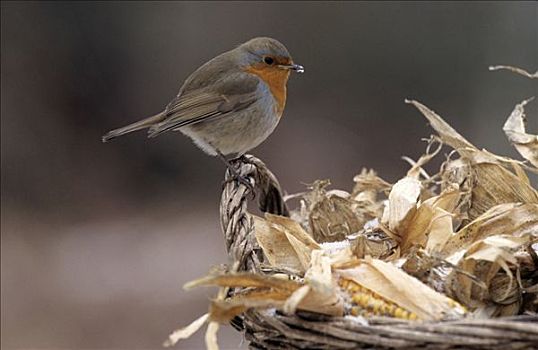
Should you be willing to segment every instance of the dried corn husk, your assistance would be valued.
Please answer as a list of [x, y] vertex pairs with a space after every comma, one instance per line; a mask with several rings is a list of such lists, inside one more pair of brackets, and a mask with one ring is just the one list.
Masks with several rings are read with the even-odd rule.
[[354, 204], [347, 193], [343, 197], [341, 193], [336, 194], [330, 194], [313, 205], [309, 217], [309, 221], [313, 237], [316, 241], [321, 243], [326, 242], [331, 242], [344, 240], [349, 235], [358, 232], [363, 226], [365, 222], [361, 220], [354, 212]]
[[[456, 182], [460, 184], [464, 182], [470, 183], [472, 188], [472, 202], [467, 214], [470, 220], [474, 219], [496, 205], [506, 203], [538, 203], [538, 193], [530, 185], [519, 167], [520, 163], [510, 159], [496, 156], [484, 150], [479, 150], [451, 127], [438, 115], [417, 101], [406, 101], [419, 109], [428, 120], [438, 134], [441, 141], [455, 149], [463, 159], [456, 171], [453, 166], [449, 167], [452, 176], [457, 178]], [[515, 173], [511, 172], [507, 167], [515, 168]]]
[[499, 65], [495, 66], [490, 66], [489, 69], [490, 71], [503, 70], [508, 70], [512, 72], [516, 73], [531, 79], [535, 79], [538, 78], [538, 70], [534, 73], [530, 73], [527, 71], [518, 67], [511, 66], [507, 65]]
[[351, 249], [355, 257], [361, 259], [367, 256], [384, 260], [384, 261], [395, 260], [400, 256], [400, 251], [397, 242], [389, 236], [382, 230], [378, 227], [373, 227], [364, 231], [353, 237], [349, 237], [351, 242]]
[[294, 311], [297, 307], [306, 310], [320, 313], [328, 315], [339, 316], [343, 315], [344, 307], [342, 297], [337, 293], [336, 284], [331, 269], [331, 259], [322, 252], [324, 251], [316, 250], [312, 252], [311, 266], [305, 275], [305, 282], [306, 286], [303, 286], [304, 290], [301, 294], [301, 298], [293, 303], [296, 305], [290, 311]]
[[376, 172], [372, 169], [368, 170], [363, 168], [360, 173], [353, 178], [355, 185], [351, 194], [351, 198], [353, 199], [355, 213], [359, 216], [364, 223], [368, 221], [382, 216], [383, 208], [382, 200], [379, 195], [383, 193], [383, 198], [390, 191], [391, 185], [389, 183], [377, 176]]
[[526, 118], [524, 108], [526, 104], [533, 100], [533, 97], [522, 102], [517, 105], [507, 120], [503, 127], [505, 133], [509, 140], [523, 157], [531, 163], [534, 167], [538, 167], [538, 136], [526, 133], [525, 128]]
[[478, 241], [469, 246], [462, 254], [458, 252], [448, 258], [457, 265], [458, 269], [476, 277], [481, 283], [476, 283], [466, 275], [454, 271], [447, 277], [445, 285], [447, 293], [469, 307], [481, 310], [488, 308], [486, 313], [490, 316], [497, 315], [512, 315], [518, 313], [521, 302], [521, 290], [513, 271], [518, 269], [515, 252], [530, 241], [530, 235], [519, 236], [507, 235], [501, 235], [489, 236]]
[[207, 321], [209, 314], [206, 313], [197, 319], [187, 326], [183, 328], [176, 330], [170, 334], [167, 340], [163, 344], [164, 347], [169, 347], [174, 345], [180, 340], [189, 338], [193, 334], [197, 332]]
[[[298, 216], [303, 216], [302, 220], [312, 236], [318, 243], [340, 241], [344, 239], [348, 235], [359, 231], [367, 220], [373, 217], [372, 215], [361, 217], [358, 209], [361, 203], [353, 200], [348, 192], [335, 190], [327, 192], [326, 188], [331, 183], [327, 180], [320, 180], [311, 185], [309, 192], [303, 194], [302, 207], [303, 214]], [[367, 206], [364, 212], [368, 212]]]
[[256, 238], [267, 259], [272, 266], [276, 267], [304, 273], [309, 266], [312, 250], [320, 248], [319, 244], [312, 239], [297, 222], [285, 217], [270, 214], [266, 214], [265, 219], [254, 216], [255, 232]]
[[430, 288], [418, 280], [410, 276], [392, 264], [384, 262], [380, 260], [367, 258], [361, 265], [354, 269], [339, 271], [340, 278], [351, 280], [385, 300], [415, 315], [418, 320], [435, 320], [447, 318], [458, 318], [465, 314], [465, 309], [452, 300]]
[[302, 282], [288, 279], [284, 276], [266, 276], [250, 273], [243, 273], [212, 275], [201, 278], [184, 285], [188, 289], [200, 286], [238, 287], [247, 288], [244, 292], [236, 294], [226, 299], [217, 299], [212, 301], [210, 312], [210, 320], [222, 323], [227, 322], [237, 315], [251, 308], [258, 308], [277, 307], [288, 313], [294, 313], [296, 309], [300, 309], [324, 314], [337, 316], [343, 314], [343, 302], [336, 290], [336, 285], [331, 272], [331, 258], [324, 254], [324, 250], [313, 250], [310, 265]]
[[502, 166], [498, 164], [486, 162], [479, 162], [472, 164], [474, 175], [475, 183], [472, 190], [472, 203], [468, 213], [469, 219], [472, 220], [481, 215], [491, 208], [497, 205], [507, 203], [531, 203], [538, 204], [538, 194], [535, 189], [530, 186], [526, 179], [522, 179]]
[[492, 208], [461, 229], [447, 241], [441, 252], [442, 256], [448, 256], [461, 249], [481, 239], [494, 235], [507, 234], [516, 237], [532, 234], [538, 234], [538, 204], [529, 204], [509, 203], [499, 205]]
[[417, 210], [417, 205], [421, 191], [422, 186], [419, 180], [413, 177], [407, 176], [400, 180], [393, 186], [388, 199], [388, 205], [383, 214], [382, 223], [387, 226], [389, 230], [397, 236], [399, 243], [405, 240], [405, 232], [410, 222]]

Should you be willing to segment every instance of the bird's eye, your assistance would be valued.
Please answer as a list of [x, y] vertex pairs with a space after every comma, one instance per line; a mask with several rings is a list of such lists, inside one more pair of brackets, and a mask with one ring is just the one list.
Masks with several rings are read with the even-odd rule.
[[269, 65], [272, 65], [274, 63], [274, 59], [271, 57], [268, 56], [264, 57], [264, 62]]

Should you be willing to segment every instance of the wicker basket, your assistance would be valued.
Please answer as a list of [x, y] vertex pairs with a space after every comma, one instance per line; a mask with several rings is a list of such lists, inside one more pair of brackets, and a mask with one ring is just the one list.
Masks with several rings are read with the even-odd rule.
[[[300, 311], [292, 316], [281, 314], [276, 309], [255, 310], [251, 309], [232, 321], [232, 327], [243, 333], [251, 349], [413, 349], [417, 348], [428, 349], [538, 349], [538, 315], [522, 315], [514, 317], [483, 320], [466, 319], [454, 321], [432, 322], [416, 322], [383, 317], [362, 318], [349, 316], [339, 317], [329, 317], [324, 315]], [[288, 216], [288, 211], [282, 197], [282, 191], [276, 178], [267, 168], [263, 162], [253, 156], [247, 155], [234, 162], [236, 168], [245, 181], [241, 182], [234, 181], [230, 172], [226, 172], [226, 180], [221, 199], [220, 212], [222, 230], [224, 232], [229, 259], [229, 272], [248, 271], [262, 274], [261, 267], [265, 260], [253, 234], [254, 222], [248, 210], [248, 199], [257, 195], [259, 208], [263, 212]]]

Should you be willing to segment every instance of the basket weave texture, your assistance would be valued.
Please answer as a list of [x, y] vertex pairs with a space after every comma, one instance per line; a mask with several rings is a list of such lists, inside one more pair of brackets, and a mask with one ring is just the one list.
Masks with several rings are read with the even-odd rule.
[[[274, 309], [256, 310], [252, 309], [233, 319], [232, 326], [243, 333], [251, 349], [538, 349], [538, 318], [536, 314], [486, 320], [468, 319], [453, 321], [427, 322], [416, 322], [384, 317], [374, 317], [366, 319], [355, 317], [329, 317], [324, 315], [299, 311], [292, 316], [282, 314]], [[254, 235], [254, 220], [248, 209], [248, 200], [256, 195], [260, 211], [279, 215], [288, 216], [288, 211], [277, 179], [260, 159], [247, 154], [233, 162], [237, 172], [252, 186], [248, 186], [243, 182], [235, 181], [230, 171], [226, 171], [226, 178], [220, 205], [221, 226], [224, 234], [229, 258], [228, 269], [230, 273], [245, 271], [262, 274], [263, 254]]]

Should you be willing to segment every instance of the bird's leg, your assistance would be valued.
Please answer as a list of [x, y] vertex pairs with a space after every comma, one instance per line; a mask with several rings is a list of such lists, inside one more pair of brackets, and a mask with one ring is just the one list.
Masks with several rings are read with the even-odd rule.
[[237, 176], [238, 174], [235, 168], [231, 162], [218, 150], [216, 148], [215, 150], [219, 158], [224, 162], [226, 166], [234, 176]]
[[[223, 186], [228, 182], [236, 180], [240, 183], [244, 184], [250, 191], [253, 195], [254, 197], [255, 195], [255, 191], [253, 186], [249, 180], [245, 177], [240, 175], [239, 173], [232, 162], [225, 157], [219, 150], [215, 148], [215, 150], [218, 156], [225, 164], [232, 175], [232, 178], [224, 181]], [[241, 159], [241, 157], [237, 158], [232, 160], [232, 161]]]

